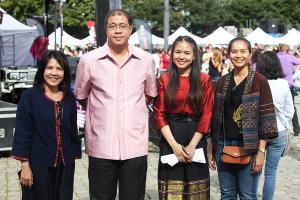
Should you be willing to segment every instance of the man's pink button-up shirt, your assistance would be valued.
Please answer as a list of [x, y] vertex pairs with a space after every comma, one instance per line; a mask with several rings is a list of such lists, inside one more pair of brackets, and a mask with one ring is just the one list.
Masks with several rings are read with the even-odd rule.
[[145, 99], [145, 95], [155, 97], [157, 94], [154, 63], [152, 55], [137, 47], [129, 46], [129, 50], [128, 55], [122, 63], [118, 63], [114, 60], [107, 43], [105, 45], [82, 56], [78, 65], [75, 83], [75, 94], [78, 100], [87, 99], [87, 113], [85, 131], [85, 144], [86, 152], [89, 156], [106, 159], [117, 160], [124, 160], [141, 156], [147, 155], [148, 151], [148, 112]]

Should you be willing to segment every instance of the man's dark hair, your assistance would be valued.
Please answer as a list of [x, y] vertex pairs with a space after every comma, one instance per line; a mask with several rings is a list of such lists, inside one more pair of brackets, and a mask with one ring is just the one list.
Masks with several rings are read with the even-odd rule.
[[106, 29], [108, 22], [108, 18], [112, 16], [125, 16], [127, 18], [129, 25], [132, 25], [132, 20], [126, 11], [125, 11], [121, 9], [115, 9], [110, 11], [109, 11], [106, 16], [104, 20], [104, 26]]

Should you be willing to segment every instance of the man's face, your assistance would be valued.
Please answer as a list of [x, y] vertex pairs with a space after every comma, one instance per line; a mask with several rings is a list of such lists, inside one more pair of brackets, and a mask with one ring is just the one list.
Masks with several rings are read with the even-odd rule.
[[112, 47], [122, 47], [127, 46], [129, 38], [131, 34], [132, 30], [132, 26], [130, 25], [129, 25], [127, 17], [124, 15], [116, 15], [114, 16], [110, 16], [108, 19], [107, 27], [106, 28], [106, 32], [108, 40], [109, 45]]

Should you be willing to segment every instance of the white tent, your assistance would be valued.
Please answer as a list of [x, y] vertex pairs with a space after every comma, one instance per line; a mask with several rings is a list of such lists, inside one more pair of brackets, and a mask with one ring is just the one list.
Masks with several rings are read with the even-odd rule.
[[[164, 44], [164, 39], [159, 37], [152, 34], [152, 41], [153, 47], [162, 47]], [[132, 34], [129, 39], [129, 44], [139, 44], [139, 40], [138, 33], [136, 32]]]
[[217, 29], [209, 35], [202, 39], [201, 43], [204, 44], [222, 45], [228, 45], [228, 44], [235, 36], [225, 30], [224, 28], [220, 27]]
[[287, 44], [292, 46], [297, 45], [299, 45], [300, 43], [300, 32], [299, 32], [294, 28], [290, 30], [289, 29], [288, 33], [283, 36], [279, 38], [278, 39], [278, 43]]
[[174, 42], [177, 37], [182, 36], [189, 36], [194, 39], [197, 44], [203, 43], [202, 42], [203, 38], [197, 36], [193, 34], [188, 31], [183, 27], [179, 27], [175, 32], [168, 37], [168, 42], [170, 45]]
[[0, 24], [0, 66], [27, 66], [29, 65], [34, 66], [34, 59], [30, 53], [30, 49], [34, 40], [37, 36], [37, 29], [25, 25], [15, 19], [0, 7], [0, 11], [4, 12], [2, 24]]
[[[74, 37], [70, 35], [64, 31], [63, 30], [62, 47], [66, 46], [64, 45], [71, 46], [85, 46], [84, 41], [81, 40]], [[54, 49], [55, 41], [55, 31], [48, 36], [49, 40], [49, 43], [48, 48], [50, 49]], [[61, 29], [59, 26], [56, 30], [56, 44], [59, 44], [60, 46], [61, 36]]]
[[155, 45], [160, 46], [162, 47], [164, 44], [164, 39], [152, 34], [152, 43], [155, 47]]
[[250, 41], [251, 45], [254, 46], [256, 42], [258, 44], [269, 45], [276, 45], [278, 44], [278, 40], [275, 38], [274, 38], [266, 33], [261, 29], [258, 26], [255, 30], [245, 37], [246, 39]]
[[84, 45], [88, 44], [92, 43], [90, 44], [95, 44], [96, 42], [94, 38], [90, 35], [86, 37], [82, 39], [81, 38], [81, 43]]

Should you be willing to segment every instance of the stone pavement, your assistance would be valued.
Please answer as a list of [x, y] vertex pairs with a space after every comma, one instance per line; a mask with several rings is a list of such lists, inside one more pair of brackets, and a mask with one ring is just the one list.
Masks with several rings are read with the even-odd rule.
[[[292, 149], [287, 156], [283, 157], [280, 161], [279, 167], [277, 171], [276, 190], [274, 200], [300, 200], [300, 136], [293, 138], [293, 145]], [[17, 172], [20, 168], [20, 163], [8, 157], [8, 155], [1, 153], [0, 158], [0, 200], [20, 200], [21, 194], [17, 176]], [[158, 200], [157, 187], [157, 176], [158, 154], [157, 147], [150, 143], [149, 145], [148, 168], [147, 178], [146, 195], [146, 200]], [[89, 200], [88, 187], [88, 179], [87, 175], [88, 163], [87, 156], [84, 154], [82, 159], [76, 161], [75, 181], [74, 188], [74, 200]], [[215, 171], [211, 171], [211, 200], [216, 200], [220, 199], [220, 194], [218, 184], [217, 174]], [[259, 187], [259, 200], [261, 198], [263, 179], [263, 174], [261, 175]], [[300, 116], [300, 98], [297, 98], [296, 105], [299, 118]]]

